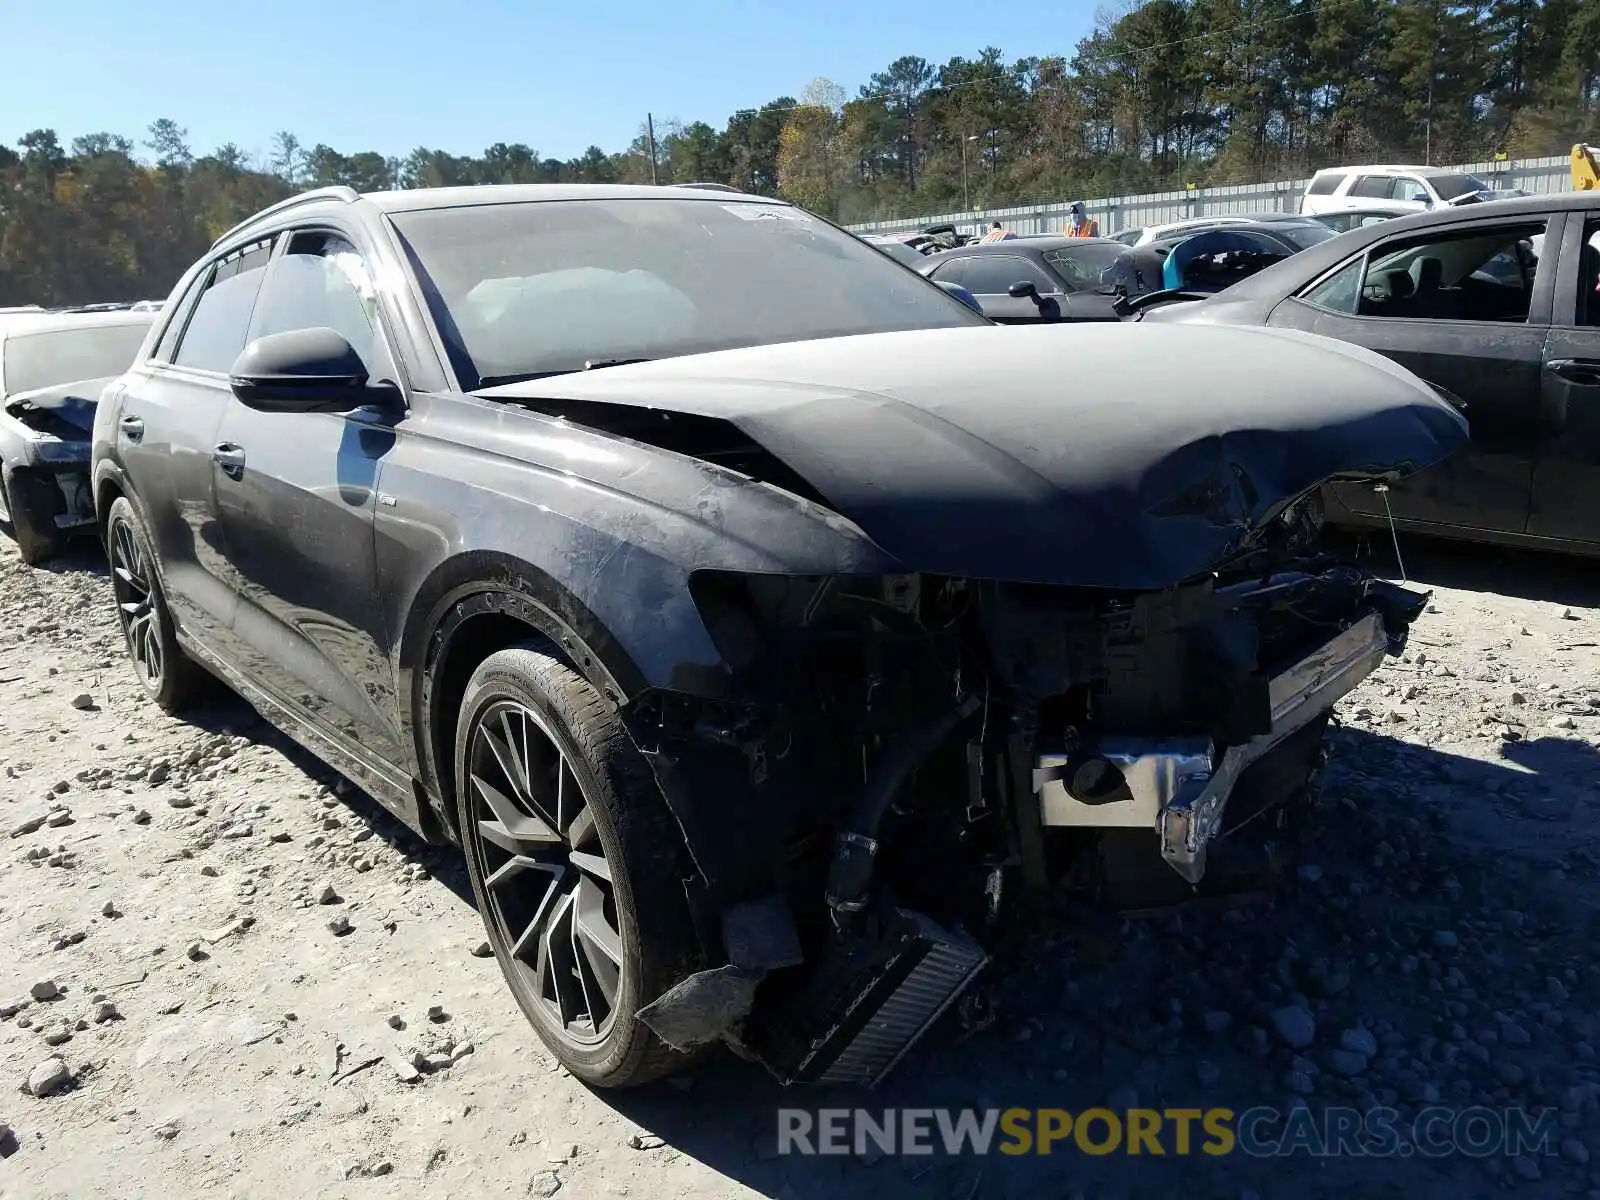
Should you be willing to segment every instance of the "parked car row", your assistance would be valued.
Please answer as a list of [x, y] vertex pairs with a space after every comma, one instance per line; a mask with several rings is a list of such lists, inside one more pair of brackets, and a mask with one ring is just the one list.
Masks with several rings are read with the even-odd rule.
[[[1379, 353], [1275, 319], [1277, 281], [1324, 289], [1303, 304], [1353, 322], [1420, 320], [1417, 295], [1473, 338], [1552, 316], [1589, 219], [1544, 208], [1493, 219], [1452, 249], [1427, 215], [1296, 245], [1287, 222], [1181, 231], [1133, 247], [1107, 239], [1030, 238], [949, 248], [911, 263], [784, 202], [713, 188], [546, 185], [302, 194], [231, 229], [186, 273], [94, 410], [90, 480], [132, 669], [155, 702], [177, 713], [219, 679], [430, 840], [460, 847], [495, 956], [522, 1011], [563, 1066], [597, 1086], [633, 1085], [675, 1070], [724, 1042], [789, 1082], [874, 1083], [987, 965], [990, 947], [1054, 886], [1111, 907], [1144, 907], [1247, 884], [1280, 833], [1307, 816], [1331, 706], [1405, 642], [1427, 599], [1338, 557], [1320, 536], [1329, 502], [1383, 485], [1392, 497], [1474, 452], [1467, 419], [1421, 357], [1412, 371]], [[1156, 304], [1123, 321], [1115, 305], [1227, 282], [1248, 275], [1207, 302]], [[1570, 344], [1547, 368], [1577, 389], [1584, 348]]]

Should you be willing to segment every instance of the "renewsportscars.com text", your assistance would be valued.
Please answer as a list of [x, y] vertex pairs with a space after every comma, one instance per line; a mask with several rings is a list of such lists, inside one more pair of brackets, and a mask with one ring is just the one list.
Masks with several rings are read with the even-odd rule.
[[1239, 1110], [1218, 1107], [1114, 1110], [1098, 1107], [1075, 1111], [1057, 1108], [957, 1109], [944, 1108], [777, 1110], [777, 1148], [780, 1155], [861, 1155], [873, 1152], [889, 1155], [1049, 1155], [1053, 1153], [1151, 1156], [1224, 1155], [1337, 1157], [1538, 1155], [1553, 1153], [1560, 1116], [1556, 1110], [1427, 1107], [1410, 1120], [1394, 1109], [1296, 1108], [1285, 1110], [1265, 1106]]

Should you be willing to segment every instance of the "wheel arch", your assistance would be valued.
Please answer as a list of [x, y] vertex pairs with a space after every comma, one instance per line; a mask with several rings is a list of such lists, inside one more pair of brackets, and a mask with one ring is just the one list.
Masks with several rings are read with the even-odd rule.
[[409, 697], [410, 733], [428, 798], [454, 837], [456, 822], [448, 743], [468, 680], [478, 665], [494, 652], [538, 637], [615, 706], [648, 687], [643, 674], [626, 650], [583, 602], [538, 567], [504, 553], [474, 550], [443, 562], [427, 578], [409, 609], [400, 639], [399, 668], [401, 694]]

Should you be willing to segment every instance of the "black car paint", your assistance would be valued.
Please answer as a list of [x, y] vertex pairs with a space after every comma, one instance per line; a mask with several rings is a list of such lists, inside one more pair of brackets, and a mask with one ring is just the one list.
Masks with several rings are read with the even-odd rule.
[[[491, 390], [488, 394], [521, 399], [582, 423], [597, 422], [591, 404], [664, 409], [727, 422], [780, 459], [909, 571], [1105, 589], [1152, 590], [1172, 586], [1231, 556], [1280, 504], [1330, 476], [1364, 471], [1379, 440], [1391, 462], [1426, 463], [1445, 457], [1466, 438], [1458, 414], [1372, 355], [1322, 355], [1323, 378], [1307, 380], [1297, 350], [1322, 353], [1328, 345], [1295, 335], [1234, 338], [1213, 330], [1194, 338], [1117, 323], [1076, 329], [1065, 348], [1059, 331], [1037, 326], [905, 333], [836, 339], [825, 356], [805, 343], [722, 352]], [[1205, 377], [1224, 399], [1204, 408], [1182, 399], [1182, 378]], [[991, 382], [1012, 373], [1035, 383], [1025, 388], [993, 388]], [[1053, 389], [1047, 383], [1067, 352], [1073, 370]]]
[[[1144, 314], [1157, 323], [1243, 324], [1302, 329], [1366, 346], [1392, 358], [1461, 399], [1473, 432], [1463, 452], [1380, 493], [1364, 485], [1334, 485], [1331, 493], [1356, 524], [1386, 523], [1390, 515], [1405, 527], [1449, 536], [1600, 554], [1600, 374], [1563, 377], [1553, 365], [1568, 359], [1600, 366], [1600, 327], [1578, 324], [1577, 295], [1586, 221], [1600, 220], [1600, 197], [1575, 193], [1451, 206], [1350, 231], [1268, 269], [1203, 302], [1176, 304]], [[1491, 225], [1519, 226], [1531, 221], [1548, 221], [1526, 324], [1333, 314], [1297, 297], [1348, 261], [1393, 240]]]
[[[116, 495], [130, 496], [156, 539], [162, 580], [187, 650], [426, 836], [449, 837], [441, 781], [465, 652], [501, 619], [546, 633], [614, 703], [656, 692], [728, 700], [731, 675], [697, 608], [691, 579], [700, 570], [795, 575], [879, 575], [919, 568], [1098, 586], [1163, 586], [1202, 571], [1328, 472], [1401, 473], [1448, 453], [1465, 433], [1455, 413], [1379, 357], [1287, 333], [1200, 334], [1106, 327], [1063, 362], [1055, 330], [976, 327], [733, 351], [571, 375], [470, 396], [438, 386], [450, 370], [413, 275], [380, 207], [326, 200], [276, 213], [218, 243], [215, 256], [272, 231], [313, 227], [340, 231], [378, 268], [380, 325], [397, 388], [387, 401], [337, 415], [245, 411], [222, 376], [154, 361], [160, 330], [96, 415], [93, 482], [102, 519]], [[742, 872], [739, 826], [726, 820], [729, 793], [676, 779], [671, 762], [657, 761], [658, 776], [700, 870], [710, 881]], [[1211, 409], [1194, 403], [1195, 354], [1239, 376]], [[163, 315], [182, 327], [205, 263], [180, 283]], [[1313, 401], [1299, 384], [1314, 363], [1343, 381]], [[1129, 398], [1128, 353], [1137, 343], [1153, 371]], [[1075, 497], [1102, 517], [1051, 529]], [[932, 518], [956, 516], [965, 503], [972, 513], [948, 545]], [[681, 445], [660, 432], [663, 413], [690, 427]], [[1130, 432], [1111, 413], [1131, 401], [1142, 415]], [[943, 396], [898, 385], [943, 375]], [[1082, 436], [1087, 427], [1116, 445], [1111, 455]]]
[[1110, 239], [1082, 239], [1062, 236], [1019, 238], [996, 242], [971, 244], [929, 255], [919, 271], [933, 280], [963, 285], [961, 277], [948, 274], [952, 265], [970, 258], [998, 256], [1024, 258], [1032, 269], [1056, 283], [1057, 294], [1034, 297], [993, 293], [975, 294], [985, 314], [1000, 324], [1019, 324], [1067, 322], [1109, 322], [1121, 320], [1113, 307], [1116, 298], [1113, 294], [1075, 289], [1045, 256], [1048, 252], [1084, 245], [1121, 246]]

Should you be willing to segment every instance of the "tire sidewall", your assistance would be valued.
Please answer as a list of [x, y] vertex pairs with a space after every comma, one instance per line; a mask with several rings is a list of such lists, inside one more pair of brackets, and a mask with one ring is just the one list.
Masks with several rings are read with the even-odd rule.
[[[635, 1018], [647, 977], [653, 973], [642, 943], [634, 872], [617, 829], [619, 798], [610, 780], [601, 779], [571, 728], [571, 716], [559, 697], [550, 696], [521, 670], [495, 656], [485, 661], [468, 685], [456, 727], [453, 760], [458, 813], [473, 893], [499, 965], [520, 1007], [548, 1047], [576, 1074], [590, 1082], [602, 1082], [639, 1051], [639, 1042], [655, 1036]], [[475, 820], [468, 780], [471, 732], [481, 715], [495, 703], [508, 700], [525, 705], [539, 715], [578, 779], [594, 818], [596, 831], [611, 871], [624, 957], [623, 977], [612, 1027], [604, 1039], [588, 1047], [561, 1041], [541, 1000], [531, 994], [521, 965], [514, 961], [491, 916], [492, 910], [468, 823]]]
[[[111, 559], [115, 527], [119, 521], [128, 525], [141, 550], [147, 565], [147, 582], [156, 611], [157, 625], [162, 644], [162, 677], [159, 687], [152, 687], [135, 665], [134, 673], [144, 691], [165, 710], [171, 711], [180, 700], [178, 676], [184, 656], [178, 643], [160, 578], [160, 568], [143, 522], [133, 502], [123, 495], [114, 501], [107, 515], [106, 536], [108, 563]], [[119, 625], [124, 635], [124, 647], [132, 664], [132, 649], [128, 642], [126, 623], [118, 612]]]

